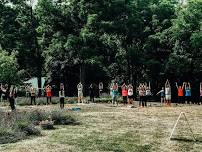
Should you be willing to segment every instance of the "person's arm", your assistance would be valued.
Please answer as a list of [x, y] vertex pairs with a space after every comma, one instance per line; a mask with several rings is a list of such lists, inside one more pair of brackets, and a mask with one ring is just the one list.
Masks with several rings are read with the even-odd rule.
[[176, 86], [178, 90], [178, 85], [176, 81]]
[[151, 85], [149, 81], [149, 88], [151, 91]]
[[123, 88], [125, 84], [124, 83], [121, 87], [121, 90]]
[[161, 93], [161, 90], [156, 94], [157, 95]]
[[202, 83], [200, 83], [200, 90], [202, 90]]
[[146, 89], [147, 86], [147, 83], [145, 83], [147, 82], [143, 83], [143, 85]]
[[183, 84], [182, 89], [186, 88], [186, 84], [187, 85], [184, 81]]
[[165, 83], [165, 88], [167, 88], [168, 82], [168, 78]]
[[190, 83], [188, 83], [189, 89], [191, 89], [191, 87]]
[[168, 81], [169, 82], [167, 78], [165, 85], [165, 89], [168, 85]]

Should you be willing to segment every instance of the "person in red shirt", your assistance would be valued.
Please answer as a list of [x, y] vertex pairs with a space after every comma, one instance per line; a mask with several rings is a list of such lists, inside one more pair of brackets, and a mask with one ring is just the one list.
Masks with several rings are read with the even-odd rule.
[[128, 90], [128, 89], [125, 83], [124, 83], [121, 88], [122, 88], [122, 92], [123, 102], [125, 106], [127, 104]]
[[47, 104], [49, 104], [49, 100], [51, 104], [52, 91], [52, 89], [50, 85], [47, 85], [46, 88], [46, 94], [47, 100]]
[[183, 100], [184, 92], [184, 88], [185, 84], [184, 82], [182, 86], [178, 86], [178, 85], [176, 81], [176, 85], [178, 92], [178, 103], [183, 103], [184, 102]]

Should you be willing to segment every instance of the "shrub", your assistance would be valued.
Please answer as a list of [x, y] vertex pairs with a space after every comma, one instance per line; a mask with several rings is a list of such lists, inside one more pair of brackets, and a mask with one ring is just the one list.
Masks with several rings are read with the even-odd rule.
[[44, 120], [46, 121], [41, 121], [40, 124], [42, 128], [47, 130], [54, 129], [54, 121]]
[[12, 143], [16, 142], [25, 138], [25, 134], [18, 132], [13, 131], [9, 128], [0, 128], [0, 144]]
[[53, 111], [52, 110], [51, 115], [52, 120], [54, 120], [55, 125], [65, 125], [74, 124], [76, 121], [71, 115], [66, 113], [63, 111]]
[[19, 132], [23, 132], [28, 136], [35, 135], [39, 136], [37, 135], [41, 135], [41, 133], [39, 129], [31, 123], [30, 124], [29, 120], [19, 120], [21, 121], [17, 121], [16, 124], [16, 128], [14, 129], [21, 131]]
[[49, 115], [50, 114], [42, 110], [36, 110], [29, 113], [29, 120], [32, 121], [33, 124], [38, 125], [39, 125], [39, 122], [45, 120], [47, 120]]

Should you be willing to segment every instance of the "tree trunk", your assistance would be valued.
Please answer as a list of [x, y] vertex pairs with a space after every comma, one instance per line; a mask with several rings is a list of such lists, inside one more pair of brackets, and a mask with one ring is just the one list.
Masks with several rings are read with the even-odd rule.
[[82, 62], [80, 65], [80, 82], [82, 83], [83, 87], [83, 91], [84, 97], [86, 95], [85, 92], [86, 88], [85, 90], [85, 64]]

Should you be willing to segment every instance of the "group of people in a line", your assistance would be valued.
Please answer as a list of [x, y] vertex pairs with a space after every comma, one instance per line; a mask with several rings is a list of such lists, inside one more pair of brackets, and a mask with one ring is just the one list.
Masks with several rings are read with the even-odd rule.
[[[139, 106], [142, 107], [147, 106], [147, 102], [149, 98], [152, 95], [151, 92], [150, 82], [147, 86], [147, 83], [140, 83], [137, 89], [139, 96]], [[121, 86], [121, 93], [124, 105], [129, 104], [133, 104], [134, 98], [134, 89], [132, 84], [130, 84], [127, 86], [124, 82]], [[114, 81], [110, 87], [110, 91], [112, 98], [112, 105], [118, 105], [119, 88], [118, 83], [115, 83]]]
[[[184, 82], [182, 83], [184, 84], [180, 85], [176, 82], [177, 95], [178, 99], [178, 103], [181, 104], [187, 103], [191, 104], [193, 103], [197, 104], [201, 104], [202, 100], [202, 83], [200, 83], [199, 98], [200, 99], [195, 99], [194, 103], [192, 100], [191, 86], [190, 82]], [[170, 105], [171, 103], [171, 87], [169, 81], [167, 80], [165, 84], [165, 89], [163, 86], [162, 88], [157, 94], [157, 95], [160, 94], [161, 98], [161, 103], [165, 103], [166, 105]]]
[[[191, 92], [191, 84], [188, 82], [184, 82], [182, 83], [184, 84], [180, 85], [176, 82], [177, 93], [178, 97], [178, 102], [179, 104], [188, 103], [193, 103], [192, 101]], [[140, 83], [138, 87], [137, 88], [137, 93], [139, 97], [139, 105], [140, 107], [144, 107], [147, 106], [147, 102], [152, 95], [150, 83]], [[171, 85], [169, 81], [170, 80], [167, 80], [164, 87], [158, 92], [157, 92], [156, 96], [160, 94], [161, 98], [161, 103], [162, 105], [171, 106]], [[134, 96], [133, 91], [134, 90], [132, 84], [130, 84], [127, 86], [124, 82], [123, 84], [120, 88], [121, 88], [121, 94], [124, 105], [128, 103], [129, 104], [133, 103]], [[114, 81], [110, 87], [110, 91], [112, 98], [112, 105], [118, 105], [118, 99], [117, 101], [119, 94], [119, 89], [118, 83], [115, 83]], [[200, 94], [200, 98], [195, 102], [194, 103], [201, 104], [202, 102], [202, 83], [200, 83], [200, 88], [199, 92]]]
[[[129, 104], [133, 104], [134, 98], [134, 88], [132, 84], [126, 85], [126, 83], [123, 83], [119, 88], [118, 83], [115, 82], [110, 85], [110, 94], [112, 98], [112, 105], [118, 105], [119, 89], [120, 87], [121, 89], [121, 94], [123, 102], [124, 105]], [[1, 100], [7, 101], [7, 98], [9, 102], [12, 110], [16, 110], [17, 91], [17, 87], [13, 86], [12, 84], [9, 88], [8, 85], [3, 85], [1, 84], [0, 90]], [[182, 104], [185, 103], [192, 103], [191, 92], [191, 84], [188, 82], [184, 82], [182, 85], [176, 84], [178, 99], [178, 103]], [[149, 99], [152, 96], [151, 87], [150, 83], [140, 83], [136, 90], [139, 97], [139, 106], [142, 107], [146, 107]], [[169, 81], [170, 80], [167, 80], [164, 87], [158, 92], [157, 91], [156, 95], [160, 95], [161, 99], [161, 104], [164, 104], [168, 106], [171, 106], [171, 85]], [[30, 96], [30, 103], [31, 105], [35, 104], [36, 106], [36, 99], [38, 92], [38, 90], [31, 85], [25, 87], [27, 97]], [[59, 88], [60, 108], [62, 109], [64, 108], [65, 98], [65, 88], [63, 83], [61, 83]], [[77, 86], [78, 96], [78, 103], [84, 103], [83, 86], [84, 85], [80, 82]], [[47, 104], [52, 103], [52, 88], [49, 84], [44, 88], [47, 100]], [[90, 84], [89, 88], [89, 93], [90, 101], [95, 104], [95, 88], [93, 84]], [[200, 98], [198, 104], [201, 104], [202, 100], [202, 83], [200, 83]], [[99, 94], [102, 92], [103, 88], [103, 83], [99, 83]]]

